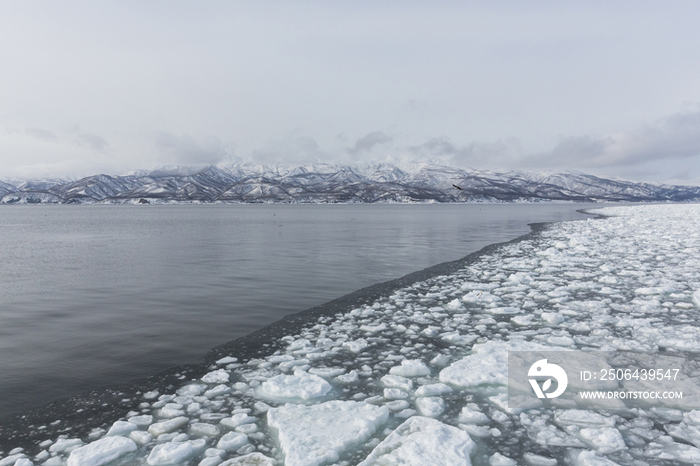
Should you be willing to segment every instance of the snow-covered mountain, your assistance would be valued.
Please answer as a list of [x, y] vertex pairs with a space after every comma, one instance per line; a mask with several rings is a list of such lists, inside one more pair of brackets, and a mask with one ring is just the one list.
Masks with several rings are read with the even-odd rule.
[[416, 163], [403, 168], [384, 163], [354, 167], [330, 164], [322, 164], [288, 167], [265, 166], [241, 163], [222, 167], [161, 167], [151, 171], [135, 171], [123, 176], [95, 175], [75, 181], [52, 180], [24, 182], [0, 182], [0, 204], [29, 203], [159, 203], [182, 202], [301, 203], [454, 202], [493, 202], [554, 200], [559, 201], [700, 201], [700, 187], [666, 185], [607, 179], [581, 173], [508, 171], [504, 172], [458, 168], [428, 163]]

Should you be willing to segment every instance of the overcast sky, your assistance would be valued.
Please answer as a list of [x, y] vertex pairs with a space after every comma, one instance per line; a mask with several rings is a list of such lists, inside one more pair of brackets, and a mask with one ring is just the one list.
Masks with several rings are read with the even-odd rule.
[[79, 177], [99, 173], [115, 174], [162, 165], [222, 164], [241, 160], [267, 164], [396, 162], [429, 159], [452, 165], [477, 168], [574, 170], [635, 180], [700, 185], [700, 1], [482, 1], [185, 1], [0, 1], [0, 178]]

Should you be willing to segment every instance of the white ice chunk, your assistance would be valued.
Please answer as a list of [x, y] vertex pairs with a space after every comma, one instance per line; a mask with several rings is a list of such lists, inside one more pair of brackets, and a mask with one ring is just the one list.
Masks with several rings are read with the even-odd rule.
[[219, 369], [208, 373], [204, 375], [201, 379], [203, 382], [213, 384], [222, 384], [228, 382], [230, 376], [228, 372], [224, 369]]
[[440, 395], [454, 391], [451, 387], [442, 383], [437, 383], [433, 384], [424, 385], [418, 388], [415, 393], [418, 397]]
[[398, 375], [405, 377], [415, 377], [426, 376], [430, 374], [430, 370], [422, 361], [418, 360], [409, 360], [407, 359], [402, 361], [400, 366], [395, 366], [390, 369], [390, 374]]
[[686, 424], [696, 426], [700, 426], [700, 410], [693, 410], [683, 414], [683, 419]]
[[482, 438], [488, 438], [491, 434], [489, 429], [485, 427], [469, 424], [459, 424], [458, 427], [468, 433], [471, 437]]
[[388, 374], [381, 378], [380, 380], [385, 387], [392, 388], [398, 388], [407, 392], [412, 390], [413, 386], [413, 381], [405, 377], [397, 375]]
[[386, 388], [383, 392], [383, 397], [388, 400], [393, 400], [404, 399], [408, 398], [408, 394], [404, 391], [400, 389], [396, 388]]
[[148, 432], [156, 437], [160, 435], [174, 431], [185, 425], [189, 422], [189, 418], [182, 416], [178, 417], [157, 423], [153, 424], [148, 428]]
[[128, 419], [129, 422], [134, 424], [139, 427], [146, 427], [152, 424], [153, 422], [153, 416], [149, 415], [136, 415], [138, 416], [133, 416], [129, 418]]
[[181, 442], [175, 441], [157, 445], [152, 450], [147, 459], [147, 463], [153, 466], [168, 465], [172, 465], [180, 463], [190, 458], [206, 447], [206, 442], [202, 439]]
[[269, 410], [267, 416], [269, 425], [277, 431], [280, 444], [285, 456], [285, 466], [317, 466], [328, 462], [337, 461], [340, 453], [363, 442], [376, 432], [379, 427], [387, 421], [389, 412], [386, 407], [380, 407], [361, 402], [347, 401], [330, 401], [317, 405], [308, 406], [289, 404]]
[[457, 310], [462, 309], [462, 306], [459, 300], [457, 299], [455, 299], [451, 301], [445, 306], [448, 310]]
[[566, 347], [575, 345], [575, 341], [571, 337], [563, 335], [558, 336], [549, 336], [546, 340], [547, 343], [556, 346], [564, 346]]
[[506, 342], [500, 341], [491, 341], [481, 344], [475, 344], [472, 349], [474, 353], [452, 364], [440, 372], [439, 378], [441, 382], [463, 388], [487, 384], [494, 384], [507, 385], [508, 367], [508, 351], [551, 351], [553, 348], [536, 343], [515, 340]]
[[523, 457], [527, 463], [533, 466], [556, 466], [558, 463], [556, 459], [550, 458], [528, 452], [523, 455]]
[[158, 416], [162, 418], [174, 418], [179, 416], [183, 416], [185, 413], [183, 409], [183, 405], [176, 403], [168, 403], [158, 411]]
[[150, 442], [153, 438], [153, 436], [147, 432], [138, 430], [135, 431], [133, 431], [129, 434], [129, 438], [130, 438], [139, 445], [144, 445]]
[[69, 452], [83, 445], [82, 440], [78, 439], [72, 439], [58, 439], [54, 444], [49, 447], [49, 451], [53, 453]]
[[381, 442], [359, 466], [380, 466], [387, 465], [420, 466], [430, 465], [434, 466], [471, 465], [470, 456], [475, 448], [475, 444], [466, 432], [433, 419], [424, 417], [411, 417], [401, 425]]
[[223, 459], [219, 456], [209, 456], [204, 458], [196, 465], [199, 466], [217, 466], [222, 463]]
[[216, 448], [228, 451], [232, 450], [236, 450], [245, 445], [249, 442], [247, 434], [236, 432], [229, 432], [221, 437], [217, 443]]
[[487, 311], [490, 313], [497, 315], [505, 315], [518, 314], [523, 312], [521, 309], [513, 307], [496, 307], [492, 308], [488, 308]]
[[544, 312], [540, 315], [540, 316], [542, 320], [552, 325], [557, 325], [561, 323], [565, 320], [564, 316], [558, 313]]
[[116, 421], [109, 430], [105, 436], [128, 436], [130, 432], [135, 431], [133, 430], [139, 429], [137, 425], [131, 422], [121, 421]]
[[274, 466], [278, 463], [273, 459], [269, 458], [258, 452], [254, 452], [249, 454], [227, 460], [218, 466]]
[[489, 459], [489, 464], [492, 466], [516, 466], [517, 462], [512, 459], [500, 454], [501, 453], [495, 452]]
[[[201, 394], [208, 387], [203, 384], [188, 384], [178, 389], [176, 393], [181, 396], [188, 396], [192, 397]], [[157, 393], [159, 392], [154, 392]]]
[[237, 362], [238, 360], [237, 358], [229, 356], [225, 357], [220, 359], [216, 361], [217, 366], [218, 365], [225, 365]]
[[358, 372], [355, 370], [353, 370], [347, 374], [339, 375], [334, 379], [340, 383], [347, 384], [351, 383], [356, 382], [359, 378]]
[[239, 426], [245, 424], [256, 422], [257, 418], [250, 416], [246, 413], [237, 413], [229, 418], [225, 418], [220, 421], [220, 425], [221, 424], [229, 428], [234, 429]]
[[345, 369], [341, 367], [334, 368], [312, 368], [307, 371], [310, 373], [325, 378], [332, 378], [341, 375], [345, 373]]
[[215, 437], [220, 434], [220, 429], [214, 425], [207, 423], [195, 422], [190, 427], [190, 433], [195, 436], [200, 436]]
[[620, 433], [616, 428], [610, 427], [605, 427], [601, 428], [583, 428], [579, 433], [581, 437], [584, 441], [603, 454], [611, 453], [627, 449], [625, 442]]
[[573, 462], [574, 466], [619, 466], [618, 464], [606, 458], [597, 455], [595, 451], [582, 451], [575, 457]]
[[354, 353], [358, 353], [365, 349], [370, 344], [363, 338], [361, 338], [356, 340], [344, 342], [342, 345], [343, 348], [345, 348]]
[[523, 326], [527, 326], [532, 324], [532, 321], [534, 317], [533, 315], [523, 315], [519, 316], [516, 316], [512, 318], [511, 317], [511, 321], [517, 325]]
[[555, 416], [555, 422], [562, 425], [576, 425], [582, 427], [612, 427], [616, 424], [613, 418], [602, 416], [601, 414], [591, 411], [573, 409], [558, 412]]
[[260, 395], [266, 397], [273, 399], [302, 400], [309, 400], [325, 396], [333, 387], [321, 377], [298, 370], [292, 375], [279, 375], [271, 378], [264, 382], [260, 388]]
[[470, 344], [480, 337], [477, 335], [463, 335], [458, 332], [450, 332], [442, 335], [441, 337], [443, 340], [451, 344], [461, 346], [466, 346]]
[[692, 296], [692, 300], [696, 307], [698, 307], [700, 310], [700, 290], [698, 290], [694, 292]]
[[421, 397], [417, 398], [415, 403], [419, 413], [424, 416], [435, 418], [443, 413], [445, 409], [445, 404], [443, 399], [439, 397]]
[[110, 462], [128, 453], [136, 450], [137, 446], [135, 442], [129, 438], [118, 436], [105, 437], [89, 444], [72, 451], [67, 462], [67, 466], [99, 466]]
[[231, 388], [224, 384], [220, 384], [205, 392], [204, 395], [205, 396], [209, 398], [213, 398], [217, 396], [223, 395], [230, 392]]
[[410, 406], [407, 400], [396, 400], [394, 401], [388, 402], [384, 405], [392, 411], [401, 411], [406, 409]]
[[500, 301], [499, 297], [493, 295], [487, 291], [475, 290], [476, 291], [471, 291], [466, 295], [462, 297], [462, 301], [467, 303], [480, 304], [484, 304], [484, 305], [498, 301]]
[[467, 424], [486, 424], [490, 422], [490, 420], [483, 412], [479, 412], [475, 404], [473, 407], [467, 406], [463, 407], [458, 417], [459, 422]]

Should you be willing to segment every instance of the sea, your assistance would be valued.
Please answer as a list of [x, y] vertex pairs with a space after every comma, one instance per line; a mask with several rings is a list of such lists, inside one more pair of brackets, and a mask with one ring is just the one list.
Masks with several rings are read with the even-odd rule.
[[293, 313], [298, 313], [359, 289], [467, 255], [493, 243], [505, 242], [530, 232], [530, 223], [555, 222], [591, 218], [579, 210], [600, 207], [605, 204], [481, 204], [193, 205], [0, 206], [0, 418], [96, 388], [144, 377], [173, 366], [200, 362], [209, 349], [248, 334]]

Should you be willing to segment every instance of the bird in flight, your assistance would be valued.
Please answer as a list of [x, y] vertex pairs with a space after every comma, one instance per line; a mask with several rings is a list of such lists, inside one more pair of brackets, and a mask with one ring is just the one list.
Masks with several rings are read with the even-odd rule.
[[459, 190], [463, 190], [464, 189], [454, 184], [452, 186]]

